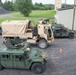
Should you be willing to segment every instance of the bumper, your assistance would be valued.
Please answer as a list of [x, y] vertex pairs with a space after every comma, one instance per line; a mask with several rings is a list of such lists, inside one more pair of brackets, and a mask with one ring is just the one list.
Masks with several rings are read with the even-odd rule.
[[48, 41], [49, 46], [54, 40], [53, 38], [52, 40]]

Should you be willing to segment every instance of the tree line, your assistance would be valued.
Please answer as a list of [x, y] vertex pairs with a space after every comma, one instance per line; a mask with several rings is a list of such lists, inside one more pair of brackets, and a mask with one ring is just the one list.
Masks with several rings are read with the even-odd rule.
[[[5, 3], [0, 2], [0, 6], [4, 7], [6, 10], [11, 11], [18, 11], [17, 5], [19, 4], [16, 4], [20, 2], [21, 3], [23, 1], [23, 4], [26, 4], [24, 2], [27, 2], [25, 1], [30, 2], [26, 0], [20, 0], [19, 1], [17, 0], [15, 1], [17, 2], [7, 1], [3, 2]], [[32, 9], [33, 10], [53, 10], [54, 9], [54, 5], [52, 4], [46, 4], [38, 3], [32, 4], [32, 3], [31, 1]], [[29, 5], [25, 6], [28, 7], [28, 6]], [[1, 1], [2, 0], [0, 0], [0, 1]]]
[[[31, 12], [31, 10], [53, 10], [54, 8], [54, 4], [47, 4], [37, 3], [33, 4], [32, 1], [33, 0], [16, 0], [15, 2], [11, 2], [14, 0], [10, 1], [8, 1], [6, 0], [3, 4], [1, 0], [0, 0], [0, 6], [4, 8], [9, 11], [19, 11], [25, 16], [29, 16], [29, 15]], [[67, 5], [63, 4], [62, 3], [62, 8], [64, 8], [66, 6], [71, 7], [69, 6], [73, 6], [74, 5], [65, 4]]]
[[36, 10], [53, 10], [54, 9], [54, 5], [52, 4], [45, 4], [39, 3], [35, 3], [34, 5], [33, 3], [33, 8], [31, 9]]
[[31, 10], [50, 10], [54, 9], [54, 5], [50, 4], [46, 4], [38, 3], [33, 4], [32, 1], [33, 0], [16, 0], [15, 2], [9, 1], [5, 1], [3, 4], [1, 0], [0, 0], [0, 6], [4, 8], [9, 11], [19, 11], [25, 16], [29, 16], [29, 15], [31, 12]]

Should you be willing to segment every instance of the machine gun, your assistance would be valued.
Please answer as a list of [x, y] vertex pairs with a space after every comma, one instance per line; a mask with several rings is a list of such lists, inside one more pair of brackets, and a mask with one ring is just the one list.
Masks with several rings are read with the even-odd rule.
[[46, 24], [49, 23], [50, 19], [40, 19], [40, 21], [38, 21], [42, 24]]

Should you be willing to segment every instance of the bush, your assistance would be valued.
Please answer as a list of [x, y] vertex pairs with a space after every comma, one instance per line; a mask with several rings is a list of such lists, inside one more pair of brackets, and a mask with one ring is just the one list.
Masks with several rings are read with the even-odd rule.
[[16, 0], [17, 7], [21, 13], [25, 16], [29, 16], [30, 12], [31, 14], [32, 6], [32, 0]]

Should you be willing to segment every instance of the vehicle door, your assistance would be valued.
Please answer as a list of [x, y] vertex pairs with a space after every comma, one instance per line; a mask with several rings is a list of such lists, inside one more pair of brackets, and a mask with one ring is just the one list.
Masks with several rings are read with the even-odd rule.
[[8, 68], [12, 67], [12, 59], [10, 54], [2, 54], [0, 55], [1, 59], [1, 62], [2, 66], [6, 67], [10, 67]]
[[59, 29], [55, 29], [54, 34], [55, 37], [61, 37], [61, 30]]
[[16, 68], [25, 68], [25, 63], [23, 54], [14, 54], [12, 55], [13, 61], [13, 66]]
[[62, 29], [61, 34], [62, 32], [62, 37], [66, 37], [68, 35], [67, 30], [68, 29]]
[[44, 33], [48, 36], [46, 37], [51, 37], [51, 29], [47, 27], [45, 27], [44, 29]]

